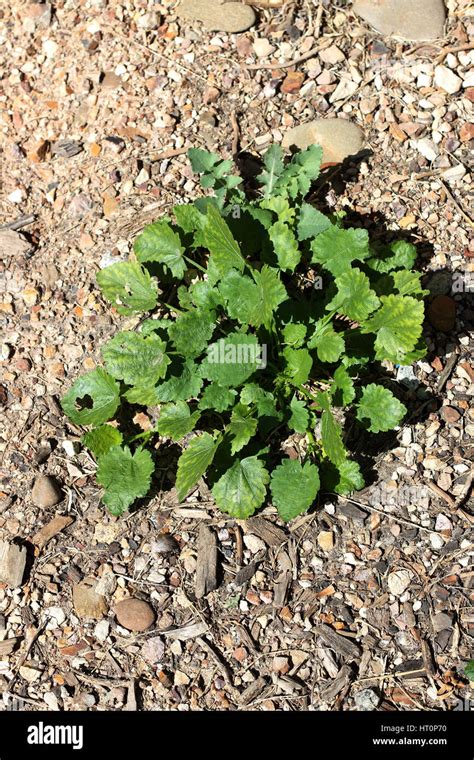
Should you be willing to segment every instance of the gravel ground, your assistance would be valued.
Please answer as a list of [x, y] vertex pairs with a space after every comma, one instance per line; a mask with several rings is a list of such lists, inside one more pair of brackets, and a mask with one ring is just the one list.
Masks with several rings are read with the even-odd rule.
[[[472, 6], [451, 0], [444, 37], [421, 44], [383, 37], [353, 14], [350, 3], [297, 1], [272, 9], [257, 8], [257, 23], [241, 35], [212, 32], [176, 14], [176, 2], [61, 0], [50, 5], [15, 2], [0, 11], [0, 86], [3, 187], [0, 224], [15, 223], [16, 232], [0, 230], [2, 340], [0, 394], [3, 428], [0, 438], [0, 541], [10, 542], [10, 578], [0, 584], [0, 711], [15, 702], [23, 710], [236, 710], [464, 710], [473, 691], [462, 671], [474, 652], [472, 505], [473, 372], [468, 328], [472, 318], [473, 241], [468, 200], [472, 182], [468, 164], [473, 94]], [[102, 342], [127, 321], [107, 309], [94, 285], [97, 268], [129, 254], [134, 236], [171, 204], [198, 191], [184, 152], [197, 145], [231, 156], [237, 150], [257, 156], [293, 126], [323, 116], [348, 118], [364, 130], [364, 153], [319, 183], [314, 195], [321, 208], [345, 209], [350, 218], [383, 236], [397, 229], [418, 245], [432, 299], [426, 328], [430, 354], [406, 373], [387, 367], [404, 385], [409, 417], [397, 434], [381, 436], [366, 457], [372, 484], [349, 500], [333, 497], [285, 528], [271, 506], [247, 522], [237, 523], [218, 514], [204, 483], [182, 504], [177, 503], [167, 462], [163, 470], [164, 490], [142, 509], [119, 521], [105, 514], [94, 481], [94, 462], [78, 444], [81, 431], [67, 423], [57, 401], [80, 372], [96, 367]], [[117, 605], [130, 597], [146, 602], [137, 606]], [[15, 567], [26, 561], [26, 569], [15, 582]], [[307, 57], [290, 68], [280, 64]]]

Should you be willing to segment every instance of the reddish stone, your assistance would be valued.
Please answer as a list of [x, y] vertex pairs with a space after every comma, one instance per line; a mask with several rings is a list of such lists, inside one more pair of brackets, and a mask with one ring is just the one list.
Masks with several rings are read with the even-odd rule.
[[449, 406], [443, 406], [441, 410], [441, 416], [447, 424], [454, 424], [459, 421], [461, 415], [458, 410], [453, 407]]
[[292, 94], [297, 93], [300, 89], [305, 77], [304, 73], [300, 72], [290, 71], [285, 78], [281, 86], [281, 92], [288, 94]]
[[462, 143], [469, 142], [469, 141], [474, 138], [474, 123], [465, 123], [461, 128], [459, 132], [459, 137]]

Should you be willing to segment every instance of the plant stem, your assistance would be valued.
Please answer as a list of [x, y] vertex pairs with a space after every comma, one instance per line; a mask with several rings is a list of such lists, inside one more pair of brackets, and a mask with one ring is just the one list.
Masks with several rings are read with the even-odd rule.
[[185, 255], [183, 255], [184, 260], [191, 265], [204, 273], [207, 273], [207, 271], [204, 267]]

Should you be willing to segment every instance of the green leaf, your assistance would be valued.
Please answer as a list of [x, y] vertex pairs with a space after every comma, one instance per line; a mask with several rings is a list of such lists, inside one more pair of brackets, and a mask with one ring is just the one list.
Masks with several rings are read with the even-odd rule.
[[464, 672], [466, 676], [470, 681], [474, 681], [474, 660], [470, 660], [467, 664], [464, 669]]
[[237, 392], [232, 389], [222, 387], [216, 383], [211, 383], [203, 391], [199, 404], [199, 408], [202, 410], [212, 409], [219, 413], [227, 410], [233, 405]]
[[220, 162], [220, 155], [198, 148], [190, 148], [187, 153], [187, 155], [191, 163], [193, 171], [198, 174], [210, 172], [216, 164]]
[[78, 378], [63, 398], [61, 402], [63, 410], [73, 423], [80, 425], [99, 425], [111, 419], [114, 415], [120, 403], [119, 385], [103, 368], [98, 368]]
[[156, 262], [162, 264], [175, 278], [182, 279], [187, 268], [186, 262], [183, 257], [184, 249], [181, 243], [179, 235], [172, 229], [168, 222], [162, 221], [158, 221], [152, 224], [147, 225], [135, 241], [134, 250], [138, 260], [142, 263], [147, 262]]
[[285, 375], [290, 378], [292, 383], [297, 386], [299, 386], [307, 381], [312, 367], [313, 360], [308, 350], [300, 348], [296, 349], [288, 346], [283, 349], [283, 355], [285, 362]]
[[160, 416], [156, 426], [158, 431], [161, 436], [168, 437], [175, 441], [179, 441], [193, 430], [200, 416], [200, 412], [196, 411], [191, 414], [188, 404], [183, 401], [178, 401], [177, 403], [164, 406], [160, 408]]
[[322, 156], [322, 148], [317, 145], [312, 145], [307, 148], [294, 154], [290, 162], [281, 174], [276, 184], [276, 188], [279, 193], [286, 193], [294, 200], [298, 195], [306, 196], [310, 190], [311, 184], [319, 175]]
[[303, 241], [315, 237], [331, 227], [331, 220], [308, 203], [304, 203], [301, 205], [297, 229], [298, 233], [298, 240]]
[[307, 148], [296, 153], [293, 157], [293, 163], [295, 163], [311, 182], [315, 181], [319, 176], [323, 153], [322, 146], [313, 144]]
[[353, 320], [360, 321], [364, 320], [381, 304], [375, 293], [371, 288], [369, 278], [356, 267], [345, 272], [339, 277], [336, 278], [335, 283], [338, 290], [337, 294], [327, 306], [326, 309], [330, 311], [336, 311], [348, 317]]
[[313, 255], [312, 262], [319, 263], [337, 278], [350, 268], [353, 261], [366, 259], [369, 254], [368, 233], [363, 229], [344, 229], [336, 226], [332, 226], [318, 235], [311, 244]]
[[132, 331], [124, 331], [117, 334], [103, 346], [102, 353], [107, 370], [114, 378], [123, 380], [126, 384], [134, 386], [139, 385], [143, 386], [154, 385], [165, 376], [170, 360], [165, 352], [166, 344], [158, 335], [152, 334], [148, 337]]
[[414, 295], [412, 296], [421, 295], [428, 295], [429, 291], [422, 288], [421, 281], [422, 273], [405, 270], [399, 270], [391, 273], [391, 278], [393, 279], [394, 287], [401, 295]]
[[140, 384], [129, 388], [121, 395], [131, 404], [136, 404], [142, 406], [156, 406], [160, 401], [157, 392], [158, 386], [140, 385]]
[[251, 408], [239, 402], [232, 411], [231, 420], [226, 429], [227, 433], [231, 436], [231, 454], [235, 454], [243, 448], [255, 434], [257, 426], [257, 420], [252, 416], [253, 412]]
[[245, 382], [255, 371], [261, 367], [261, 349], [256, 336], [237, 332], [220, 339], [208, 347], [207, 355], [201, 363], [200, 370], [202, 377], [217, 383], [224, 387], [237, 387]]
[[283, 150], [278, 144], [274, 143], [270, 147], [266, 152], [263, 158], [264, 170], [257, 178], [264, 192], [265, 198], [269, 198], [273, 192], [278, 178], [284, 169], [283, 154]]
[[121, 432], [116, 428], [111, 425], [104, 424], [96, 428], [95, 428], [83, 435], [81, 440], [84, 445], [91, 450], [96, 457], [99, 457], [106, 453], [112, 446], [121, 444], [123, 439]]
[[283, 341], [291, 346], [295, 347], [301, 347], [304, 343], [305, 335], [306, 337], [307, 327], [303, 324], [294, 323], [290, 323], [285, 325], [283, 329]]
[[281, 413], [277, 410], [275, 398], [271, 392], [265, 390], [256, 384], [251, 383], [243, 386], [240, 396], [241, 403], [248, 406], [252, 404], [256, 406], [259, 417], [269, 417], [277, 419], [281, 419]]
[[[340, 406], [346, 406], [354, 400], [356, 394], [353, 380], [352, 379], [344, 366], [339, 366], [334, 373], [334, 382], [330, 390], [335, 393], [340, 396], [341, 401]], [[340, 394], [336, 393], [340, 390]]]
[[169, 332], [170, 338], [174, 344], [178, 353], [185, 357], [194, 358], [203, 352], [212, 336], [215, 328], [215, 312], [200, 309], [193, 309], [182, 314], [178, 315], [177, 319], [170, 325]]
[[414, 245], [405, 241], [398, 241], [384, 247], [380, 250], [375, 249], [377, 255], [371, 257], [367, 260], [367, 264], [374, 270], [382, 273], [391, 271], [395, 269], [411, 269], [415, 262], [417, 257], [416, 249]]
[[265, 264], [260, 272], [256, 271], [253, 273], [254, 283], [250, 278], [232, 270], [225, 276], [220, 285], [220, 291], [225, 299], [228, 313], [230, 317], [237, 320], [242, 324], [248, 324], [258, 327], [264, 325], [269, 329], [272, 323], [274, 311], [281, 302], [287, 298], [286, 289], [280, 280], [277, 272]]
[[407, 412], [406, 407], [394, 396], [390, 390], [380, 385], [374, 384], [369, 384], [363, 388], [362, 395], [357, 405], [357, 419], [367, 425], [369, 431], [374, 433], [383, 432], [393, 429], [401, 420]]
[[347, 453], [342, 438], [342, 429], [329, 408], [325, 408], [322, 414], [321, 421], [321, 440], [323, 448], [327, 456], [332, 463], [339, 467], [347, 457]]
[[173, 207], [173, 211], [178, 226], [187, 234], [192, 233], [198, 230], [202, 230], [205, 225], [206, 218], [205, 217], [194, 204], [179, 204]]
[[173, 375], [155, 388], [155, 403], [184, 400], [188, 400], [197, 397], [201, 388], [203, 383], [202, 379], [197, 372], [197, 366], [191, 361], [185, 363], [179, 375]]
[[221, 215], [218, 209], [213, 205], [209, 205], [207, 209], [206, 225], [204, 229], [204, 238], [205, 244], [211, 254], [212, 261], [222, 276], [231, 268], [243, 271], [245, 263], [240, 251], [239, 245], [233, 236], [227, 224]]
[[308, 462], [303, 465], [298, 461], [287, 459], [273, 470], [270, 485], [273, 503], [277, 507], [280, 517], [286, 522], [307, 511], [314, 502], [320, 487], [319, 473], [317, 466]]
[[291, 225], [294, 222], [296, 211], [290, 204], [287, 198], [283, 196], [276, 196], [263, 200], [260, 204], [261, 208], [272, 211], [277, 216], [279, 221], [287, 223]]
[[308, 348], [315, 349], [318, 357], [320, 361], [332, 363], [337, 361], [343, 353], [345, 349], [344, 339], [343, 335], [334, 331], [331, 324], [321, 325], [317, 324], [315, 331], [307, 344]]
[[266, 487], [269, 481], [269, 475], [263, 464], [257, 457], [253, 456], [237, 461], [217, 480], [212, 489], [212, 493], [219, 508], [237, 519], [245, 519], [251, 516], [265, 501]]
[[150, 487], [151, 477], [154, 470], [154, 465], [150, 452], [139, 448], [133, 455], [128, 447], [112, 446], [107, 453], [101, 456], [98, 461], [97, 480], [105, 489], [102, 499], [112, 514], [118, 516], [122, 515], [135, 500], [146, 495]]
[[305, 434], [309, 426], [309, 414], [304, 401], [298, 399], [295, 393], [289, 405], [291, 413], [288, 423], [289, 429], [301, 434]]
[[151, 335], [156, 332], [159, 333], [167, 333], [168, 328], [171, 324], [171, 320], [165, 318], [161, 319], [149, 318], [140, 323], [139, 330], [139, 334], [145, 337]]
[[362, 333], [375, 333], [377, 337], [375, 341], [376, 357], [380, 361], [386, 359], [399, 364], [406, 353], [414, 349], [421, 335], [424, 316], [424, 307], [422, 302], [410, 296], [391, 295], [380, 298], [382, 304], [381, 308], [366, 322], [361, 327]]
[[301, 259], [301, 251], [299, 250], [298, 243], [294, 234], [284, 222], [278, 221], [270, 227], [269, 232], [270, 239], [273, 244], [280, 268], [289, 271], [294, 271]]
[[360, 470], [359, 464], [351, 460], [344, 460], [337, 467], [331, 466], [325, 470], [324, 484], [325, 490], [339, 494], [347, 494], [357, 490], [361, 490], [364, 486], [365, 482]]
[[196, 484], [204, 474], [212, 462], [219, 444], [209, 433], [205, 433], [192, 439], [187, 447], [182, 453], [178, 462], [176, 485], [179, 500], [182, 501], [189, 492]]
[[192, 284], [187, 291], [193, 303], [198, 307], [205, 310], [211, 310], [222, 304], [222, 299], [218, 289], [207, 280], [198, 280]]
[[158, 290], [149, 273], [137, 262], [118, 262], [99, 271], [96, 277], [98, 284], [104, 297], [110, 301], [120, 314], [129, 315], [149, 311], [156, 307]]

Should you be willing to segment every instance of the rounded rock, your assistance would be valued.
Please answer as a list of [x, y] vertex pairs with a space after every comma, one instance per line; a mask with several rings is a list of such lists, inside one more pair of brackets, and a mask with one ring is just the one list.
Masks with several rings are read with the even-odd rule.
[[459, 421], [461, 417], [461, 413], [455, 408], [450, 406], [443, 406], [441, 410], [441, 415], [444, 421], [448, 424], [454, 424]]
[[322, 163], [340, 163], [349, 156], [358, 154], [363, 144], [363, 133], [359, 126], [349, 120], [340, 118], [330, 118], [326, 119], [319, 119], [299, 125], [287, 131], [284, 136], [282, 142], [283, 148], [288, 149], [293, 146], [303, 150], [314, 144], [320, 145], [323, 149]]
[[162, 554], [173, 553], [179, 551], [179, 545], [175, 538], [167, 534], [162, 534], [157, 537], [156, 541], [152, 542], [151, 546], [152, 552], [158, 554]]
[[155, 614], [153, 609], [147, 602], [137, 599], [131, 598], [127, 598], [118, 603], [114, 609], [117, 620], [120, 625], [130, 631], [137, 632], [141, 632], [145, 631], [151, 627], [155, 620]]
[[183, 18], [195, 21], [200, 21], [207, 30], [230, 33], [237, 33], [245, 31], [251, 27], [256, 22], [256, 15], [252, 8], [239, 2], [227, 2], [225, 3], [221, 0], [182, 0], [177, 9], [177, 14]]
[[34, 504], [39, 507], [45, 508], [53, 506], [59, 503], [63, 499], [63, 494], [57, 481], [54, 477], [47, 475], [40, 475], [35, 481], [32, 490], [31, 497]]
[[446, 11], [443, 0], [402, 0], [356, 0], [353, 6], [353, 11], [377, 30], [383, 34], [399, 37], [412, 41], [419, 41], [432, 40], [442, 36], [446, 15]]
[[431, 324], [434, 328], [443, 332], [448, 333], [454, 328], [456, 321], [456, 303], [452, 298], [446, 295], [439, 295], [434, 298], [428, 309], [428, 318]]

